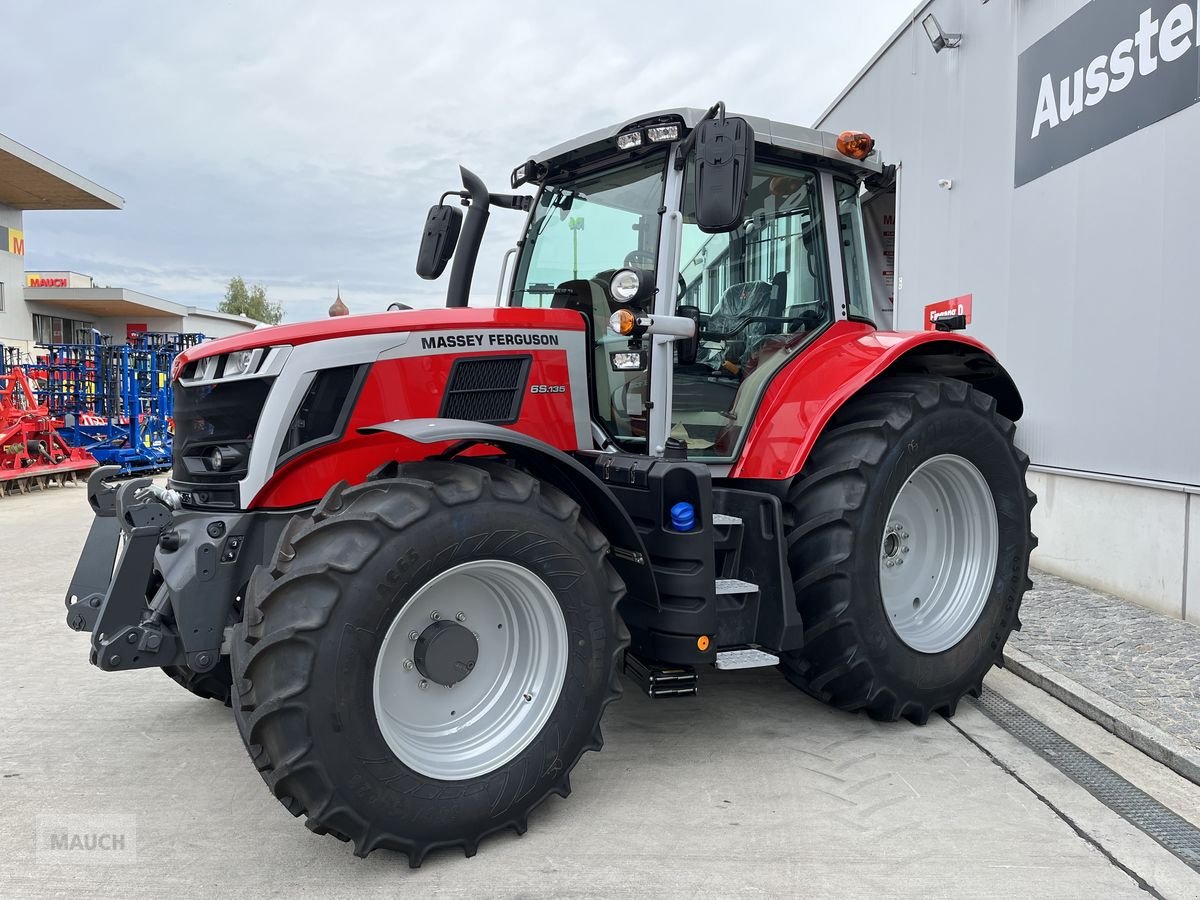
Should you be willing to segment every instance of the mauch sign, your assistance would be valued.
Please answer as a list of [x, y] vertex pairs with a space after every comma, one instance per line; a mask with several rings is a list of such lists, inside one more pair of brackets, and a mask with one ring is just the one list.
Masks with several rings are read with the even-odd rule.
[[1015, 185], [1019, 186], [1197, 102], [1200, 97], [1200, 27], [1196, 0], [1182, 3], [1145, 0], [1093, 0], [1021, 54], [1018, 61]]

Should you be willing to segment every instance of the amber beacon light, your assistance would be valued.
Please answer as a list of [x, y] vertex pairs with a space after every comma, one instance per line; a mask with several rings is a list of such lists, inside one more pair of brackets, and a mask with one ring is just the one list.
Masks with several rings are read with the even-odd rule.
[[857, 131], [844, 131], [839, 134], [836, 143], [837, 150], [844, 155], [857, 160], [865, 159], [875, 147], [875, 140], [865, 132]]

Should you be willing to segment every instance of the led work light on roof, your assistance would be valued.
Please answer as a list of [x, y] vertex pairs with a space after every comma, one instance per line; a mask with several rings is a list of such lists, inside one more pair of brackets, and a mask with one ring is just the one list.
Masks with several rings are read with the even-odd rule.
[[843, 131], [838, 137], [836, 143], [837, 150], [844, 155], [857, 160], [863, 160], [870, 154], [875, 145], [874, 139], [864, 132], [854, 131]]
[[651, 142], [668, 142], [678, 140], [680, 135], [680, 126], [677, 124], [653, 126], [646, 128], [647, 136]]
[[616, 142], [619, 149], [624, 150], [629, 150], [637, 148], [643, 144], [643, 136], [641, 131], [632, 131], [617, 136]]

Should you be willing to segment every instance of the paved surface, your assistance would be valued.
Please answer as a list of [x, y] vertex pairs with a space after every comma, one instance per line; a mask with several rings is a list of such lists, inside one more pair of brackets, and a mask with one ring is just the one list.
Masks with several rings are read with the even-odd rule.
[[[0, 894], [5, 897], [322, 896], [629, 896], [1148, 897], [1200, 897], [1200, 877], [1104, 807], [966, 703], [953, 721], [884, 725], [830, 710], [802, 695], [771, 670], [705, 674], [698, 699], [654, 702], [630, 689], [605, 717], [605, 752], [587, 755], [574, 774], [574, 794], [566, 801], [553, 798], [531, 817], [529, 834], [492, 837], [471, 861], [451, 852], [434, 854], [414, 872], [401, 855], [383, 852], [357, 861], [344, 844], [311, 834], [268, 794], [241, 745], [227, 709], [190, 696], [155, 670], [107, 675], [87, 664], [87, 639], [64, 628], [61, 596], [90, 521], [82, 489], [77, 488], [0, 500], [0, 686]], [[1200, 824], [1200, 790], [1047, 697], [1007, 673], [994, 672], [988, 681], [1174, 808]], [[96, 848], [51, 861], [35, 852], [38, 827], [64, 829], [70, 815], [109, 815], [127, 837], [123, 858]]]
[[1200, 626], [1170, 618], [1114, 596], [1092, 590], [1046, 573], [1034, 572], [1034, 590], [1027, 595], [1020, 614], [1025, 627], [1010, 639], [1009, 646], [1061, 674], [1144, 720], [1200, 753]]

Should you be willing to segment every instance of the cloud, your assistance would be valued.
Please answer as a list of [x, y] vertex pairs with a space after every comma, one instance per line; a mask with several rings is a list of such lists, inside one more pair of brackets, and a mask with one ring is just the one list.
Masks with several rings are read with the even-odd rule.
[[[744, 8], [715, 3], [510, 4], [447, 2], [425, 6], [386, 2], [216, 2], [200, 5], [128, 0], [71, 5], [68, 12], [31, 0], [6, 5], [6, 30], [23, 38], [5, 45], [0, 80], [11, 87], [0, 99], [0, 122], [5, 133], [126, 197], [123, 212], [27, 213], [27, 267], [81, 270], [110, 283], [201, 306], [216, 306], [230, 275], [265, 284], [291, 320], [323, 316], [338, 283], [353, 312], [381, 309], [394, 298], [421, 305], [440, 304], [445, 284], [422, 282], [413, 271], [416, 247], [426, 210], [444, 190], [456, 189], [459, 162], [500, 190], [518, 162], [562, 140], [655, 109], [725, 99], [731, 109], [801, 123], [810, 123], [910, 10], [911, 0], [762, 2]], [[481, 255], [474, 289], [482, 303], [493, 296], [500, 256], [517, 238], [518, 215], [496, 211]]]

